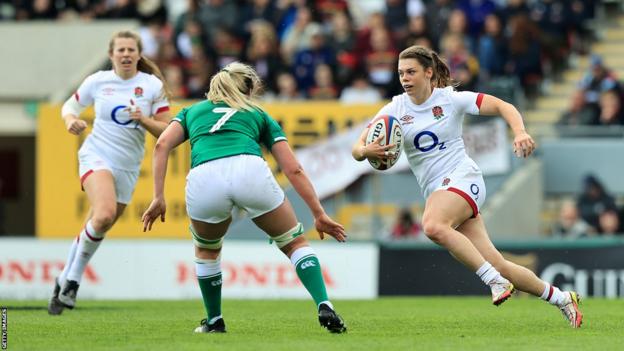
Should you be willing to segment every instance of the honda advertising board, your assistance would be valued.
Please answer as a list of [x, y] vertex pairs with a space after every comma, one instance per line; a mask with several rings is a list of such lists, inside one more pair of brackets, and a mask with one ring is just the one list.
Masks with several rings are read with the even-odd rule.
[[[105, 240], [87, 267], [83, 277], [79, 293], [80, 299], [180, 299], [201, 297], [194, 270], [194, 250], [191, 241], [177, 240]], [[226, 241], [222, 250], [223, 294], [224, 298], [287, 298], [300, 299], [309, 298], [308, 293], [299, 281], [292, 264], [274, 245], [269, 245], [268, 241]], [[0, 299], [47, 299], [51, 294], [55, 277], [61, 272], [71, 243], [66, 240], [1, 239], [0, 244]], [[378, 248], [375, 244], [357, 243], [348, 245], [335, 243], [315, 242], [312, 246], [319, 258], [329, 294], [332, 298], [368, 299], [377, 297]]]

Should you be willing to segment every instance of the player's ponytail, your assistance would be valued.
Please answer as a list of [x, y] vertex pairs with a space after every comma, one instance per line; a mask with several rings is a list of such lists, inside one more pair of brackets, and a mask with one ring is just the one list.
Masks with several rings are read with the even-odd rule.
[[126, 38], [133, 39], [137, 43], [137, 47], [139, 51], [140, 58], [137, 64], [137, 69], [142, 72], [156, 76], [162, 82], [163, 86], [163, 94], [166, 98], [170, 99], [172, 95], [170, 90], [164, 78], [164, 76], [156, 64], [142, 54], [143, 48], [142, 42], [140, 36], [134, 32], [126, 30], [115, 33], [112, 37], [109, 43], [109, 54], [112, 54], [114, 47], [114, 42], [116, 38]]
[[256, 100], [262, 89], [262, 83], [259, 77], [255, 71], [251, 66], [238, 62], [232, 62], [223, 68], [212, 77], [208, 93], [206, 94], [206, 98], [214, 103], [219, 102], [223, 102], [232, 108], [239, 110], [262, 110]]
[[407, 48], [400, 53], [399, 59], [416, 59], [425, 69], [432, 68], [433, 72], [431, 79], [431, 83], [433, 87], [442, 88], [449, 86], [454, 86], [455, 88], [458, 84], [450, 77], [450, 71], [447, 65], [444, 63], [436, 52], [425, 47], [416, 45]]

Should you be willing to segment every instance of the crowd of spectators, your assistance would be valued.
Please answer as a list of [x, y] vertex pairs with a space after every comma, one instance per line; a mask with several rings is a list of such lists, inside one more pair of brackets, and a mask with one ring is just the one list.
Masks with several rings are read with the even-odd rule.
[[[428, 46], [440, 52], [449, 64], [453, 78], [460, 83], [459, 89], [481, 89], [497, 77], [515, 77], [530, 99], [538, 94], [541, 81], [546, 77], [556, 78], [564, 67], [571, 52], [583, 54], [591, 34], [585, 24], [594, 17], [594, 0], [256, 0], [0, 0], [0, 19], [7, 20], [138, 19], [141, 23], [140, 33], [145, 45], [144, 54], [159, 63], [176, 98], [203, 98], [210, 77], [221, 67], [235, 60], [241, 60], [254, 66], [265, 81], [268, 98], [280, 101], [298, 99], [342, 99], [349, 102], [374, 101], [400, 93], [396, 72], [397, 55], [403, 48], [415, 44]], [[360, 91], [365, 93], [365, 97], [357, 98]]]
[[569, 109], [562, 114], [557, 125], [570, 127], [583, 126], [620, 126], [624, 125], [624, 91], [621, 83], [613, 72], [606, 64], [601, 57], [597, 55], [593, 55], [590, 60], [590, 66], [579, 83], [577, 89], [572, 96]]
[[605, 236], [620, 235], [624, 234], [624, 208], [618, 207], [615, 200], [614, 196], [607, 191], [604, 186], [596, 176], [592, 175], [587, 175], [584, 180], [582, 191], [575, 200], [568, 199], [563, 201], [560, 209], [558, 221], [553, 226], [552, 233], [554, 237], [575, 238], [593, 236]]

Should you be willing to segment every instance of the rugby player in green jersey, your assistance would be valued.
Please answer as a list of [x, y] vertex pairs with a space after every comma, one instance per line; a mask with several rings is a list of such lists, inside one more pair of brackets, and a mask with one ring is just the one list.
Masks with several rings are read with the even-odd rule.
[[154, 199], [142, 217], [144, 230], [150, 230], [156, 219], [165, 220], [166, 204], [164, 196], [164, 185], [168, 156], [171, 150], [188, 139], [191, 146], [191, 169], [187, 177], [186, 192], [187, 213], [191, 220], [191, 232], [195, 247], [196, 271], [207, 315], [195, 332], [226, 332], [221, 310], [221, 296], [222, 278], [220, 255], [223, 239], [232, 220], [231, 211], [235, 206], [246, 211], [258, 227], [268, 234], [282, 252], [288, 256], [295, 267], [298, 276], [316, 303], [320, 325], [335, 333], [346, 332], [346, 326], [329, 301], [318, 258], [303, 235], [305, 229], [298, 221], [292, 207], [262, 156], [261, 144], [269, 150], [292, 185], [308, 206], [314, 217], [314, 224], [321, 238], [327, 234], [344, 243], [347, 236], [342, 225], [332, 220], [325, 212], [310, 181], [293, 153], [281, 128], [255, 101], [262, 84], [256, 72], [248, 65], [234, 62], [219, 71], [211, 80], [207, 99], [182, 110], [158, 139], [154, 152]]

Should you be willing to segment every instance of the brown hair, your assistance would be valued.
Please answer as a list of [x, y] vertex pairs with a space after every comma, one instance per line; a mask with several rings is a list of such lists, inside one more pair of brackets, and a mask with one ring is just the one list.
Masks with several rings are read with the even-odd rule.
[[214, 75], [211, 80], [209, 90], [206, 95], [207, 99], [214, 103], [219, 102], [223, 102], [232, 108], [239, 110], [263, 110], [255, 100], [262, 90], [262, 82], [255, 70], [251, 66], [238, 62], [232, 62], [226, 66]]
[[450, 76], [450, 71], [447, 65], [442, 60], [436, 52], [423, 46], [418, 46], [414, 45], [404, 50], [399, 54], [399, 60], [404, 59], [416, 59], [425, 69], [432, 68], [433, 72], [431, 79], [431, 83], [433, 87], [442, 88], [449, 86], [455, 87], [458, 85]]
[[162, 94], [169, 99], [171, 98], [172, 94], [164, 78], [164, 76], [156, 64], [152, 61], [146, 57], [142, 55], [143, 48], [142, 42], [140, 36], [134, 32], [126, 30], [115, 32], [115, 34], [111, 37], [109, 44], [109, 55], [112, 55], [116, 38], [126, 38], [135, 40], [137, 44], [138, 49], [140, 58], [137, 64], [137, 69], [142, 72], [153, 75], [160, 79], [163, 85], [163, 90]]

